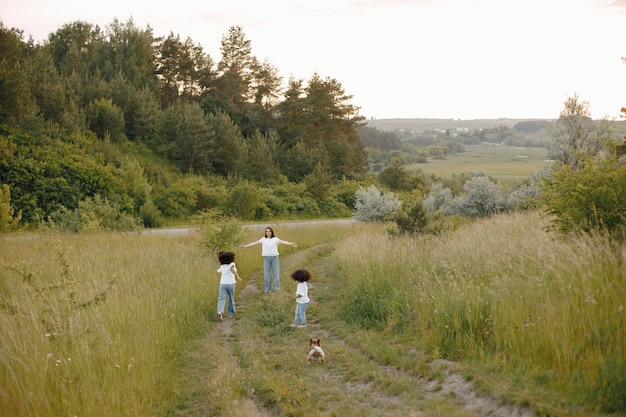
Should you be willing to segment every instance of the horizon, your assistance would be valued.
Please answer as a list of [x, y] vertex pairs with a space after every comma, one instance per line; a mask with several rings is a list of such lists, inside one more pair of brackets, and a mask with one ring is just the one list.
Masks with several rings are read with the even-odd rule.
[[173, 33], [192, 40], [217, 62], [221, 40], [231, 26], [240, 26], [251, 43], [253, 55], [274, 65], [285, 83], [290, 76], [308, 81], [315, 73], [339, 81], [354, 105], [366, 119], [413, 118], [473, 120], [482, 119], [557, 119], [567, 98], [577, 94], [581, 101], [587, 101], [593, 119], [610, 118], [621, 119], [620, 109], [626, 105], [626, 66], [620, 58], [626, 54], [621, 43], [626, 22], [626, 0], [502, 0], [396, 0], [382, 4], [369, 0], [321, 0], [315, 4], [295, 4], [286, 0], [273, 0], [261, 4], [250, 0], [237, 0], [217, 5], [197, 5], [189, 0], [182, 0], [176, 10], [170, 10], [165, 2], [111, 0], [102, 4], [77, 4], [70, 0], [62, 0], [52, 3], [42, 0], [0, 0], [4, 7], [1, 21], [7, 27], [21, 30], [39, 43], [64, 25], [80, 20], [104, 28], [116, 19], [123, 23], [131, 19], [138, 28], [151, 28], [155, 37]]

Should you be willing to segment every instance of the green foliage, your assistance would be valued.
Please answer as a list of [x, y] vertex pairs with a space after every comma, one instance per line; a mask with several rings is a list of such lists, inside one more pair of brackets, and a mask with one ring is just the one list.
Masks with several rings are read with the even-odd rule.
[[425, 230], [426, 225], [428, 224], [427, 212], [421, 201], [416, 201], [415, 203], [408, 212], [402, 211], [397, 214], [394, 220], [398, 227], [401, 233], [414, 234], [418, 234]]
[[209, 251], [214, 258], [221, 251], [234, 251], [243, 241], [242, 223], [233, 217], [226, 216], [218, 210], [203, 211], [200, 215], [194, 217], [194, 220], [201, 222], [200, 234], [201, 238], [200, 245], [204, 249]]
[[228, 198], [228, 191], [224, 180], [217, 177], [211, 177], [188, 174], [181, 177], [180, 176], [170, 179], [164, 183], [155, 188], [151, 194], [154, 202], [158, 209], [168, 218], [183, 219], [203, 211], [215, 208], [224, 208]]
[[257, 130], [253, 135], [247, 138], [245, 145], [245, 163], [240, 164], [241, 176], [260, 182], [274, 182], [280, 173], [277, 157], [279, 150], [279, 138], [274, 131], [266, 135]]
[[565, 105], [553, 134], [552, 153], [558, 164], [549, 176], [544, 177], [541, 185], [542, 195], [542, 202], [547, 212], [553, 216], [551, 228], [565, 234], [572, 233], [606, 233], [621, 241], [626, 240], [626, 165], [623, 159], [623, 145], [605, 136], [604, 124], [599, 131], [589, 116], [588, 102], [578, 102], [578, 96], [566, 99]]
[[[4, 139], [12, 144], [11, 157], [0, 159], [0, 180], [11, 187], [14, 198], [13, 203], [15, 208], [21, 212], [25, 221], [30, 222], [37, 218], [44, 219], [62, 206], [70, 210], [77, 207], [79, 201], [97, 194], [120, 202], [127, 198], [119, 177], [112, 166], [104, 166], [98, 161], [90, 148], [90, 141], [71, 136], [48, 137], [44, 136], [36, 138], [26, 134], [11, 130]], [[120, 208], [127, 210], [127, 205], [123, 204]]]
[[[284, 96], [277, 68], [254, 57], [250, 43], [241, 27], [231, 27], [221, 42], [222, 59], [216, 64], [191, 38], [182, 42], [178, 35], [155, 39], [150, 28], [139, 29], [131, 19], [123, 23], [116, 19], [105, 28], [79, 21], [63, 25], [41, 45], [23, 41], [22, 31], [0, 27], [0, 87], [0, 122], [8, 123], [8, 133], [3, 135], [0, 163], [0, 182], [10, 186], [15, 209], [22, 212], [24, 221], [33, 224], [64, 208], [72, 213], [81, 201], [98, 195], [117, 204], [121, 212], [142, 216], [147, 224], [160, 223], [159, 217], [182, 219], [213, 207], [252, 218], [266, 218], [274, 215], [305, 216], [346, 214], [344, 209], [334, 201], [330, 188], [334, 182], [363, 173], [364, 154], [356, 130], [361, 117], [338, 81], [315, 74], [307, 83], [295, 81]], [[240, 206], [239, 202], [251, 202], [242, 189], [229, 190], [228, 184], [212, 184], [214, 175], [235, 184], [246, 181], [260, 189], [285, 175], [290, 181], [307, 183], [305, 192], [288, 193], [286, 202], [266, 191], [260, 201]], [[155, 154], [145, 157], [125, 153], [139, 150], [146, 146]], [[179, 171], [205, 180], [179, 180]]]
[[211, 131], [211, 139], [209, 143], [210, 149], [211, 164], [214, 172], [225, 177], [229, 175], [238, 174], [242, 171], [245, 161], [243, 158], [245, 154], [244, 139], [239, 128], [227, 114], [221, 111], [208, 116], [207, 121]]
[[120, 211], [119, 206], [115, 203], [102, 198], [96, 194], [94, 198], [88, 197], [79, 203], [77, 208], [71, 211], [63, 206], [49, 216], [48, 226], [55, 230], [77, 232], [123, 231], [130, 231], [135, 230], [139, 227], [139, 223], [137, 219]]
[[330, 188], [332, 181], [332, 173], [321, 165], [319, 162], [312, 173], [305, 176], [304, 178], [304, 182], [307, 186], [307, 190], [312, 197], [318, 200], [325, 201], [330, 197]]
[[608, 413], [618, 413], [626, 411], [626, 396], [623, 394], [626, 393], [626, 356], [623, 351], [623, 346], [615, 352], [607, 354], [600, 367], [598, 380], [589, 396], [590, 401], [597, 404], [602, 411]]
[[27, 73], [24, 68], [27, 46], [22, 41], [22, 33], [14, 29], [8, 29], [0, 22], [0, 61], [0, 123], [11, 122], [17, 121], [22, 117], [33, 113], [32, 105], [33, 101], [29, 90], [28, 77]]
[[198, 191], [194, 183], [184, 178], [176, 181], [163, 189], [155, 190], [154, 203], [163, 214], [169, 218], [183, 219], [193, 214], [197, 205]]
[[363, 119], [357, 115], [357, 110], [348, 101], [353, 97], [346, 95], [339, 81], [329, 78], [324, 79], [315, 73], [305, 87], [303, 80], [291, 79], [285, 93], [285, 100], [277, 106], [280, 116], [277, 122], [279, 134], [287, 150], [284, 159], [280, 161], [288, 177], [293, 180], [299, 180], [312, 171], [319, 161], [329, 169], [335, 179], [364, 172], [365, 154], [358, 137], [357, 124]]
[[9, 186], [5, 184], [0, 184], [0, 234], [8, 232], [14, 229], [21, 220], [21, 213], [18, 212], [16, 216], [14, 208], [11, 205], [11, 197], [10, 190]]
[[385, 329], [387, 321], [393, 313], [393, 299], [389, 293], [395, 286], [377, 265], [370, 265], [374, 273], [369, 279], [350, 280], [351, 283], [349, 289], [345, 293], [346, 298], [341, 305], [342, 316], [349, 323], [353, 323], [363, 328], [376, 329]]
[[253, 184], [247, 183], [241, 183], [233, 186], [227, 204], [228, 213], [231, 215], [244, 220], [249, 220], [256, 219], [258, 214], [262, 215], [265, 204], [263, 202], [263, 191]]
[[115, 106], [111, 99], [97, 99], [86, 108], [87, 119], [89, 128], [101, 139], [109, 136], [114, 142], [121, 140], [124, 130], [124, 115], [119, 107]]
[[331, 186], [330, 192], [334, 200], [342, 204], [351, 211], [354, 209], [356, 201], [356, 191], [362, 186], [357, 180], [351, 180], [343, 179], [336, 183]]
[[545, 177], [541, 185], [542, 193], [542, 203], [549, 214], [554, 216], [550, 227], [562, 233], [580, 233], [605, 232], [621, 240], [625, 238], [626, 218], [626, 164], [622, 164], [614, 157], [600, 157], [593, 160], [587, 159], [581, 168], [575, 169], [568, 165], [562, 165], [555, 170], [550, 177]]
[[161, 137], [160, 141], [163, 145], [159, 147], [159, 151], [163, 152], [167, 155], [177, 164], [181, 171], [187, 173], [206, 174], [214, 172], [212, 164], [214, 155], [211, 143], [214, 137], [206, 117], [200, 107], [196, 103], [175, 105], [169, 108], [164, 115], [160, 132]]
[[151, 228], [161, 227], [164, 223], [164, 219], [162, 215], [154, 203], [150, 199], [140, 207], [138, 215], [144, 227]]
[[131, 207], [129, 211], [135, 212], [142, 206], [150, 200], [152, 188], [148, 182], [142, 166], [136, 159], [122, 158], [119, 162], [119, 167], [116, 172], [116, 173], [120, 178], [124, 192], [130, 202]]
[[397, 158], [394, 158], [391, 165], [381, 171], [379, 175], [381, 182], [391, 189], [398, 191], [407, 191], [411, 189], [411, 185], [409, 181], [409, 175], [405, 168], [402, 166], [402, 162]]
[[397, 136], [395, 132], [384, 131], [377, 128], [365, 126], [358, 126], [358, 132], [360, 140], [364, 147], [369, 147], [385, 151], [388, 151], [401, 148], [402, 144], [401, 140]]

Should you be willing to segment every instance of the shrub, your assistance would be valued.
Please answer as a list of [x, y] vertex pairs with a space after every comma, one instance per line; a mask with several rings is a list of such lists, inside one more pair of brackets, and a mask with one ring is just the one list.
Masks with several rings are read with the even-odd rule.
[[219, 252], [225, 250], [232, 250], [242, 242], [242, 228], [241, 224], [236, 218], [232, 217], [226, 216], [219, 210], [210, 210], [202, 213], [194, 219], [201, 223], [200, 236], [201, 234], [200, 246], [215, 255]]
[[385, 220], [391, 215], [397, 212], [402, 203], [394, 193], [390, 193], [382, 194], [373, 184], [367, 189], [359, 188], [355, 194], [356, 198], [354, 216], [358, 220], [372, 222]]
[[11, 198], [10, 189], [8, 185], [2, 184], [0, 187], [0, 233], [5, 233], [11, 230], [18, 224], [21, 219], [21, 212], [14, 216], [15, 213], [13, 208], [10, 203], [11, 203]]
[[92, 198], [89, 197], [79, 203], [77, 208], [72, 211], [64, 207], [62, 207], [50, 215], [50, 226], [54, 229], [63, 231], [82, 232], [109, 231], [128, 231], [137, 229], [139, 225], [138, 219], [120, 211], [117, 204], [97, 195]]
[[428, 223], [426, 210], [423, 204], [418, 200], [408, 212], [402, 211], [395, 216], [395, 221], [401, 233], [414, 234], [422, 232]]
[[606, 232], [620, 240], [624, 240], [624, 233], [626, 225], [626, 165], [620, 164], [618, 159], [614, 157], [600, 157], [593, 159], [588, 159], [579, 170], [566, 165], [562, 165], [556, 169], [551, 177], [545, 177], [542, 186], [542, 202], [547, 212], [555, 217], [551, 224], [551, 229], [564, 233], [575, 233]]
[[144, 227], [153, 228], [161, 226], [164, 224], [164, 220], [161, 214], [155, 204], [150, 200], [141, 206], [139, 212], [139, 216], [143, 223]]
[[242, 183], [233, 187], [227, 203], [227, 212], [231, 215], [241, 219], [250, 220], [255, 219], [258, 211], [263, 209], [264, 204], [262, 198], [262, 193], [255, 185], [247, 183]]

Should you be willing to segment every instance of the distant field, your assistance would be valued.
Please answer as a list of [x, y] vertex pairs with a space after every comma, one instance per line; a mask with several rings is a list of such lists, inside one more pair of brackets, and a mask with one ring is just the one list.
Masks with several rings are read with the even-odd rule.
[[492, 144], [481, 144], [477, 145], [466, 145], [466, 152], [450, 156], [445, 159], [437, 159], [429, 158], [427, 163], [412, 164], [405, 167], [408, 171], [415, 171], [420, 170], [427, 174], [432, 174], [442, 177], [450, 177], [454, 174], [460, 174], [466, 172], [482, 172], [497, 179], [504, 184], [518, 184], [524, 181], [533, 173], [543, 168], [546, 163], [546, 148], [531, 148], [515, 147]]
[[460, 128], [475, 129], [484, 129], [502, 126], [506, 126], [511, 128], [517, 123], [521, 121], [531, 119], [501, 119], [478, 119], [474, 120], [446, 119], [368, 119], [366, 124], [370, 127], [385, 130], [407, 129], [417, 131], [422, 131], [438, 129], [456, 129]]

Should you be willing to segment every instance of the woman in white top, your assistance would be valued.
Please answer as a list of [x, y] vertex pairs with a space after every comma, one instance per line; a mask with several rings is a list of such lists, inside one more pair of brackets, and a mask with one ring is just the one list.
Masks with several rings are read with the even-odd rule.
[[234, 297], [236, 280], [242, 281], [240, 280], [234, 260], [236, 255], [232, 252], [219, 252], [218, 257], [221, 266], [216, 271], [221, 274], [218, 299], [217, 307], [218, 319], [223, 320], [224, 307], [227, 299], [228, 299], [228, 315], [233, 317], [236, 313], [236, 310]]
[[280, 287], [280, 271], [278, 245], [283, 244], [290, 245], [297, 248], [297, 244], [277, 238], [274, 234], [272, 227], [266, 227], [264, 237], [256, 241], [240, 246], [240, 249], [242, 249], [257, 245], [262, 245], [262, 254], [264, 261], [264, 289], [265, 293], [269, 293], [271, 289], [271, 283], [273, 278], [274, 291], [278, 291]]

